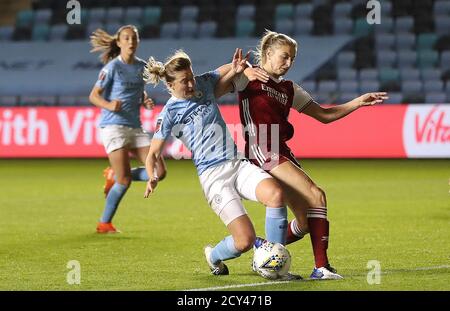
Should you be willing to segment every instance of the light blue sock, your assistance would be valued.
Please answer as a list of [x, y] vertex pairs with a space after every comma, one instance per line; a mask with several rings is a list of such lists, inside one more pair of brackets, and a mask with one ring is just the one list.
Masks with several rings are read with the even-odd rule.
[[106, 223], [112, 222], [111, 221], [122, 198], [126, 192], [128, 188], [127, 186], [120, 184], [116, 182], [110, 190], [106, 198], [106, 202], [104, 211], [100, 221]]
[[266, 207], [266, 214], [265, 225], [266, 239], [270, 241], [275, 243], [279, 243], [285, 245], [288, 221], [287, 220], [287, 208], [285, 207], [276, 208]]
[[148, 181], [149, 179], [149, 177], [146, 171], [145, 167], [135, 167], [137, 168], [132, 168], [131, 171], [132, 180], [137, 181]]
[[234, 245], [234, 241], [231, 235], [225, 238], [214, 247], [211, 253], [211, 261], [214, 265], [222, 261], [239, 257], [242, 253], [236, 249]]

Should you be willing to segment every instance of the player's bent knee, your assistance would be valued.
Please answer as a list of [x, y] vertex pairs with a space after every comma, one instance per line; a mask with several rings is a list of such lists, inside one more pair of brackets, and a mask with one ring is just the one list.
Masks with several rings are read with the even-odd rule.
[[242, 252], [246, 252], [252, 248], [255, 242], [256, 236], [254, 235], [246, 235], [235, 239], [235, 247], [238, 251]]
[[116, 177], [116, 182], [127, 187], [128, 188], [131, 184], [132, 180], [130, 176], [126, 176], [122, 177]]
[[283, 192], [282, 187], [277, 184], [275, 182], [267, 192], [267, 202], [265, 202], [265, 205], [272, 207], [280, 207], [285, 205], [285, 204], [283, 196]]

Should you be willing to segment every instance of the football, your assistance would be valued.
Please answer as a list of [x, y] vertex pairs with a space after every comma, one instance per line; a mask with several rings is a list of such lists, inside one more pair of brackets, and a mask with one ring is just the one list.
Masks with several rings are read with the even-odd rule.
[[273, 243], [269, 241], [264, 241], [261, 246], [256, 249], [254, 253], [253, 260], [253, 268], [258, 274], [267, 279], [274, 280], [286, 275], [289, 271], [291, 262], [291, 257], [289, 251], [282, 244], [278, 243]]

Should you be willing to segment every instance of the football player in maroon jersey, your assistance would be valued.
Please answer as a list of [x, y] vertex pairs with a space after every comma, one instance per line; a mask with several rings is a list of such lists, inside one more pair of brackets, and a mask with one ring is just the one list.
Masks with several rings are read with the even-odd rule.
[[[246, 157], [278, 179], [282, 185], [288, 204], [295, 216], [288, 226], [287, 244], [294, 242], [302, 238], [305, 234], [310, 233], [315, 262], [315, 267], [310, 277], [314, 279], [339, 279], [343, 278], [329, 264], [327, 253], [329, 230], [329, 223], [327, 219], [327, 204], [325, 192], [310, 178], [297, 161], [286, 142], [293, 137], [294, 128], [288, 121], [289, 112], [292, 108], [313, 118], [323, 123], [329, 123], [344, 117], [359, 108], [380, 103], [388, 98], [386, 92], [377, 92], [365, 94], [344, 104], [327, 108], [322, 107], [300, 86], [294, 82], [283, 78], [293, 64], [297, 53], [297, 42], [287, 35], [270, 31], [266, 31], [261, 40], [257, 52], [257, 59], [259, 63], [259, 78], [252, 79], [251, 74], [256, 75], [254, 68], [248, 73], [235, 77], [234, 86], [239, 96], [240, 119], [244, 127]], [[264, 72], [268, 75], [264, 82], [259, 81]]]

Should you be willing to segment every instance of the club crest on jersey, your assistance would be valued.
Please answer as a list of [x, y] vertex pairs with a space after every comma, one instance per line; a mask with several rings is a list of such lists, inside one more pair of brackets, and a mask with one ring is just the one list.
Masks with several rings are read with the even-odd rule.
[[277, 161], [279, 160], [279, 155], [276, 153], [272, 153], [270, 157], [272, 159], [270, 160]]

